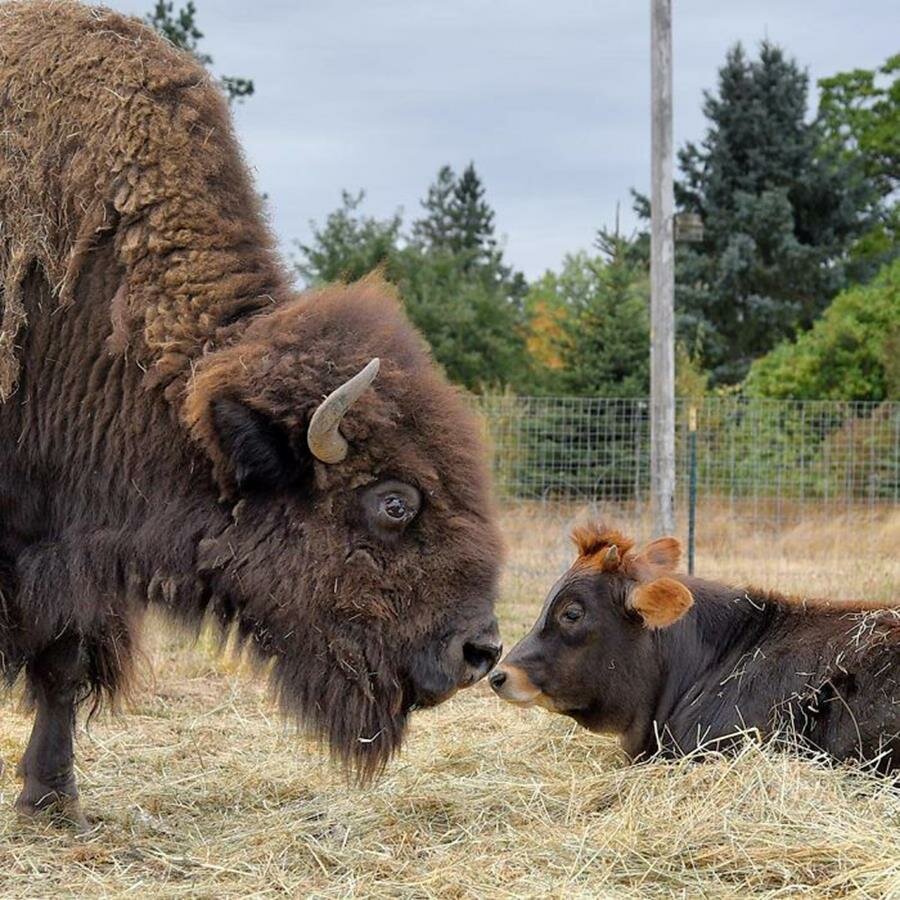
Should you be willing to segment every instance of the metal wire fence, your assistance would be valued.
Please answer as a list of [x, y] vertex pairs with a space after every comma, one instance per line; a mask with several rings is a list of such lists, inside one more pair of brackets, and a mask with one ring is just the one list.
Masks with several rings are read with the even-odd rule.
[[[739, 398], [706, 398], [699, 401], [678, 401], [676, 420], [677, 512], [679, 531], [686, 535], [692, 468], [696, 484], [697, 509], [711, 504], [745, 526], [749, 523], [761, 528], [782, 528], [812, 515], [878, 516], [900, 505], [900, 402], [775, 401]], [[491, 395], [477, 399], [491, 438], [496, 486], [503, 500], [615, 508], [618, 517], [646, 525], [650, 506], [650, 443], [649, 402], [644, 399], [612, 399]], [[696, 410], [696, 452], [691, 460], [689, 426], [691, 406]]]

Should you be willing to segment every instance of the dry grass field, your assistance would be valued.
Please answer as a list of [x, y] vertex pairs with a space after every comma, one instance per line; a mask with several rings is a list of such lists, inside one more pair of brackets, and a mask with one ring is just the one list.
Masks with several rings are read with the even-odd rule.
[[[0, 897], [276, 897], [798, 897], [900, 897], [900, 783], [800, 759], [749, 744], [737, 757], [627, 766], [611, 740], [580, 731], [561, 718], [501, 705], [483, 684], [416, 718], [405, 753], [373, 789], [348, 788], [317, 748], [278, 720], [261, 686], [245, 672], [239, 660], [217, 657], [205, 636], [194, 644], [153, 621], [145, 640], [152, 671], [124, 717], [103, 717], [79, 735], [79, 770], [85, 808], [96, 827], [84, 837], [14, 818], [11, 807], [18, 786], [13, 773], [30, 725], [11, 699], [0, 705], [0, 756], [8, 763], [0, 781]], [[722, 515], [704, 516], [697, 570], [704, 575], [774, 585], [799, 594], [894, 599], [900, 591], [900, 512], [867, 524], [823, 518], [777, 534], [743, 533]], [[529, 626], [550, 583], [567, 562], [566, 518], [522, 509], [505, 517], [511, 551], [500, 610], [505, 642], [510, 645]]]

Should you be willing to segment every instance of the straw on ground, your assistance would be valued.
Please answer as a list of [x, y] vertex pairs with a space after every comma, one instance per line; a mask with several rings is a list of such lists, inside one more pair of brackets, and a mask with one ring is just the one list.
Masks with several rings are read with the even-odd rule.
[[[315, 746], [280, 723], [261, 687], [236, 660], [216, 658], [208, 636], [193, 644], [155, 621], [146, 642], [153, 672], [124, 717], [101, 719], [79, 738], [79, 775], [86, 811], [98, 824], [87, 837], [15, 820], [10, 807], [19, 786], [13, 774], [31, 723], [9, 700], [0, 705], [0, 756], [8, 763], [0, 781], [0, 897], [50, 896], [259, 897], [292, 896], [538, 897], [771, 896], [900, 897], [900, 782], [777, 753], [749, 743], [739, 755], [703, 761], [628, 766], [612, 741], [579, 730], [561, 718], [502, 705], [481, 685], [438, 709], [416, 716], [406, 753], [372, 790], [348, 788]], [[889, 598], [900, 580], [900, 515], [861, 526], [857, 523], [819, 522], [778, 537], [748, 534], [738, 545], [715, 545], [716, 522], [705, 523], [699, 572], [772, 584], [800, 593]], [[546, 512], [520, 509], [505, 518], [512, 552], [500, 610], [505, 640], [512, 643], [529, 625], [549, 583], [569, 559], [563, 517], [546, 522]], [[851, 555], [841, 540], [851, 525], [859, 545]]]

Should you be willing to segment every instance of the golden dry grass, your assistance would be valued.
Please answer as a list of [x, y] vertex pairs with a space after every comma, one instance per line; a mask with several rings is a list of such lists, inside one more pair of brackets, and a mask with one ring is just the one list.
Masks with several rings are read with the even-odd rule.
[[[155, 622], [146, 641], [155, 674], [122, 718], [103, 718], [79, 737], [79, 770], [86, 811], [97, 823], [93, 833], [80, 837], [48, 826], [18, 821], [10, 809], [18, 787], [13, 772], [31, 725], [10, 700], [0, 707], [0, 755], [8, 764], [0, 780], [0, 897], [252, 897], [297, 896], [337, 897], [746, 897], [900, 897], [900, 782], [806, 761], [751, 745], [735, 758], [626, 766], [613, 741], [578, 730], [563, 719], [501, 705], [482, 685], [415, 719], [406, 752], [375, 787], [365, 791], [347, 786], [313, 745], [279, 723], [260, 686], [233, 660], [217, 658], [204, 637], [195, 646]], [[700, 535], [699, 573], [752, 581], [806, 594], [892, 598], [900, 581], [900, 513], [867, 524], [822, 520], [776, 535], [735, 534], [734, 524], [708, 514]], [[511, 551], [500, 611], [505, 640], [512, 643], [529, 625], [548, 586], [571, 556], [565, 537], [569, 515], [522, 509], [506, 516]]]

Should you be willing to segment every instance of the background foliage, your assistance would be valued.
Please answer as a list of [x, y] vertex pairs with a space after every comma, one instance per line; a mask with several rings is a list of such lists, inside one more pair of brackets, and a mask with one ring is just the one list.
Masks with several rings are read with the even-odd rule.
[[870, 284], [852, 286], [837, 296], [810, 330], [802, 333], [793, 341], [782, 343], [770, 353], [753, 364], [746, 385], [748, 394], [776, 398], [802, 397], [841, 400], [900, 400], [900, 368], [897, 357], [900, 346], [900, 260], [894, 260]]
[[[816, 116], [808, 116], [810, 87], [807, 72], [778, 45], [766, 39], [752, 56], [738, 43], [727, 52], [715, 88], [703, 94], [706, 134], [678, 151], [677, 209], [701, 216], [703, 240], [676, 249], [677, 385], [678, 395], [699, 398], [708, 393], [765, 398], [880, 400], [898, 396], [898, 227], [900, 223], [900, 54], [870, 68], [838, 73], [820, 81]], [[382, 220], [364, 212], [365, 191], [344, 192], [337, 208], [297, 247], [296, 272], [305, 284], [358, 279], [377, 267], [398, 287], [413, 321], [423, 332], [450, 378], [475, 392], [633, 398], [649, 392], [649, 237], [644, 229], [628, 236], [600, 227], [592, 250], [572, 250], [558, 267], [529, 283], [506, 262], [485, 186], [471, 161], [460, 173], [444, 164], [424, 192], [419, 217], [408, 222], [401, 210]], [[213, 58], [201, 50], [196, 6], [158, 0], [146, 21], [209, 67]], [[229, 99], [242, 99], [254, 93], [251, 79], [220, 78]], [[650, 214], [646, 197], [635, 192], [635, 208], [644, 219]]]

